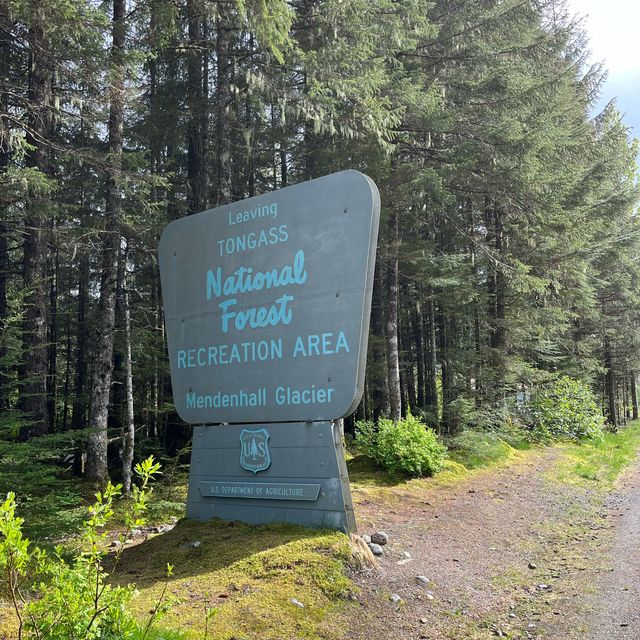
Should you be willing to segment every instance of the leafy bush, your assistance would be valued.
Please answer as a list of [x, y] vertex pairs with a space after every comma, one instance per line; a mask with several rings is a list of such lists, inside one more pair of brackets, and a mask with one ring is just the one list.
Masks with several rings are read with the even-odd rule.
[[372, 458], [379, 464], [390, 471], [416, 477], [432, 475], [441, 469], [445, 460], [446, 448], [439, 440], [435, 432], [409, 413], [405, 418], [396, 423], [388, 419], [379, 420], [376, 431], [374, 424], [368, 421], [357, 423], [355, 445], [362, 453]]
[[[489, 434], [487, 441], [498, 439], [516, 449], [528, 449], [531, 445], [531, 431], [522, 424], [522, 417], [515, 407], [509, 405], [497, 407], [483, 407], [474, 411], [467, 431], [478, 434], [477, 436], [464, 436], [471, 440], [475, 437], [482, 440], [481, 434]], [[459, 441], [461, 446], [466, 447], [463, 440]]]
[[551, 384], [547, 385], [536, 392], [526, 408], [527, 420], [533, 436], [536, 440], [543, 441], [565, 438], [578, 441], [583, 438], [596, 437], [600, 436], [605, 422], [594, 396], [587, 385], [579, 381], [564, 376]]
[[[134, 593], [133, 587], [123, 587], [110, 584], [110, 575], [104, 567], [107, 546], [105, 527], [114, 517], [114, 499], [120, 495], [122, 486], [109, 483], [104, 491], [96, 494], [96, 502], [90, 507], [81, 536], [83, 552], [69, 562], [63, 558], [61, 549], [57, 548], [54, 555], [32, 545], [22, 532], [23, 519], [16, 516], [15, 494], [9, 493], [5, 501], [0, 504], [0, 586], [9, 593], [18, 622], [18, 639], [57, 640], [122, 640], [137, 637], [152, 630], [152, 623], [164, 612], [165, 602], [161, 598], [142, 631], [125, 607]], [[126, 540], [132, 529], [143, 525], [151, 490], [148, 483], [161, 467], [150, 458], [136, 466], [136, 473], [140, 479], [140, 486], [133, 486], [131, 504], [125, 516], [126, 530], [120, 535], [120, 545], [112, 564], [112, 572], [119, 560]], [[33, 590], [32, 597], [27, 597], [26, 590]]]
[[473, 430], [466, 430], [447, 441], [450, 459], [461, 464], [469, 469], [486, 466], [508, 458], [514, 447], [502, 438], [500, 433], [492, 432], [484, 432]]
[[354, 446], [358, 452], [374, 460], [376, 459], [376, 426], [374, 421], [357, 421], [355, 427], [355, 431]]

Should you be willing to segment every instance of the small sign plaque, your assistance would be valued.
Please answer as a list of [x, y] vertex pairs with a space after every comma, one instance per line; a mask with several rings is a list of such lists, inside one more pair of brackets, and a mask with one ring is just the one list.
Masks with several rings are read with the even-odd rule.
[[321, 484], [283, 483], [257, 482], [232, 482], [221, 480], [220, 481], [200, 482], [200, 493], [206, 497], [231, 498], [264, 499], [280, 500], [317, 501]]

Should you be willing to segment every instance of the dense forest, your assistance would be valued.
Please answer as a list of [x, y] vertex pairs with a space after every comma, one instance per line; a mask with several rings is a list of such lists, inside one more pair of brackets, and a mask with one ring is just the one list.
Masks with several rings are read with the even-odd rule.
[[110, 465], [130, 470], [133, 457], [153, 449], [175, 455], [189, 440], [190, 430], [174, 413], [164, 336], [157, 254], [158, 238], [168, 221], [349, 167], [369, 174], [381, 189], [383, 218], [377, 257], [365, 396], [354, 418], [399, 417], [409, 409], [447, 437], [488, 416], [501, 416], [538, 386], [565, 374], [589, 383], [601, 399], [603, 413], [614, 426], [637, 412], [635, 375], [640, 353], [640, 227], [638, 220], [637, 150], [614, 103], [592, 115], [606, 71], [591, 63], [581, 23], [555, 0], [0, 0], [0, 426], [4, 440], [34, 441], [47, 434], [65, 434], [76, 449], [75, 466], [93, 480], [104, 481]]

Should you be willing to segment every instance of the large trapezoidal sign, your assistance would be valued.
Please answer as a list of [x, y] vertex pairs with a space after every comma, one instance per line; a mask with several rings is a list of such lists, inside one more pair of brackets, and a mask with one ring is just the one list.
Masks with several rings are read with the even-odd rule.
[[179, 417], [191, 424], [238, 423], [332, 420], [352, 413], [362, 397], [380, 201], [376, 184], [358, 171], [345, 171], [177, 220], [166, 227], [160, 242], [160, 265], [174, 401]]

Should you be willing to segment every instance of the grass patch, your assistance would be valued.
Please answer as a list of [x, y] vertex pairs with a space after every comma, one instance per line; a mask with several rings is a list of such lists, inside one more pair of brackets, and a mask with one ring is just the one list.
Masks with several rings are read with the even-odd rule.
[[468, 430], [447, 441], [448, 455], [441, 470], [432, 477], [410, 478], [400, 473], [394, 473], [384, 469], [368, 456], [362, 453], [356, 452], [347, 456], [347, 465], [351, 486], [357, 502], [360, 497], [392, 500], [396, 497], [413, 494], [418, 495], [423, 494], [425, 490], [446, 487], [471, 477], [476, 473], [487, 469], [505, 467], [523, 460], [527, 456], [524, 452], [532, 448], [531, 444], [518, 434]]
[[515, 455], [517, 451], [529, 449], [531, 445], [523, 439], [516, 441], [508, 441], [499, 433], [467, 430], [447, 442], [449, 450], [449, 458], [469, 469], [493, 466], [506, 462]]
[[396, 504], [408, 499], [423, 501], [428, 493], [448, 488], [458, 483], [472, 479], [480, 474], [490, 472], [494, 469], [506, 467], [522, 462], [530, 455], [536, 455], [540, 450], [522, 451], [509, 447], [507, 454], [477, 467], [467, 466], [455, 460], [449, 459], [445, 460], [442, 470], [432, 477], [410, 479], [400, 475], [393, 474], [380, 468], [375, 462], [363, 455], [357, 455], [347, 461], [348, 470], [353, 499], [356, 505], [374, 500], [388, 504]]
[[602, 436], [583, 441], [577, 445], [567, 446], [564, 459], [555, 471], [553, 479], [564, 483], [579, 484], [586, 483], [599, 485], [604, 490], [612, 488], [623, 471], [636, 459], [637, 453], [640, 448], [640, 421], [636, 421], [614, 433], [605, 432]]
[[[290, 525], [251, 526], [214, 520], [206, 523], [182, 521], [171, 531], [125, 551], [116, 577], [120, 583], [135, 582], [139, 593], [131, 605], [142, 621], [165, 589], [172, 606], [161, 624], [165, 627], [183, 632], [186, 639], [203, 638], [206, 611], [215, 609], [209, 624], [209, 638], [217, 640], [247, 640], [259, 637], [263, 640], [342, 638], [340, 616], [351, 606], [348, 596], [356, 589], [343, 571], [351, 561], [351, 548], [347, 536], [338, 532], [316, 531]], [[166, 578], [167, 562], [174, 564], [174, 576]], [[291, 599], [304, 603], [304, 607], [297, 606]]]

